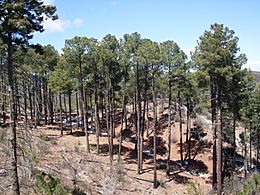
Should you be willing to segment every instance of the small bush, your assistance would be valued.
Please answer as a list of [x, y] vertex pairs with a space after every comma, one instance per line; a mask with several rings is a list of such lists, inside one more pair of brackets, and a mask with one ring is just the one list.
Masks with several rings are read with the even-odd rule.
[[107, 170], [102, 170], [104, 171], [104, 175], [101, 176], [103, 177], [101, 180], [102, 190], [104, 195], [110, 195], [115, 194], [117, 189], [124, 184], [125, 179], [124, 178], [125, 174], [123, 165], [121, 160], [119, 160], [119, 162], [115, 165], [109, 169]]
[[199, 183], [195, 182], [190, 182], [187, 188], [187, 190], [185, 194], [190, 195], [203, 195], [201, 188]]
[[255, 174], [253, 175], [253, 179], [254, 181], [256, 186], [259, 187], [260, 187], [260, 174]]
[[247, 195], [256, 194], [260, 194], [260, 185], [259, 187], [260, 181], [260, 174], [253, 174], [253, 176], [252, 176], [246, 181], [245, 182], [243, 186], [243, 190], [238, 193], [240, 195]]
[[59, 144], [57, 142], [57, 139], [51, 139], [50, 142], [51, 144], [55, 145]]
[[63, 187], [61, 184], [59, 179], [52, 176], [42, 174], [42, 173], [38, 171], [36, 174], [36, 185], [37, 191], [46, 195], [67, 195], [68, 193]]
[[4, 135], [3, 131], [0, 131], [0, 143], [1, 145], [4, 141]]
[[78, 187], [76, 185], [71, 193], [73, 194], [71, 195], [85, 195], [87, 194]]
[[51, 139], [46, 135], [40, 135], [40, 139], [44, 141], [50, 141]]
[[117, 182], [122, 183], [124, 182], [124, 178], [125, 174], [123, 164], [121, 158], [118, 163], [116, 165], [116, 171], [115, 169], [116, 173], [116, 178]]

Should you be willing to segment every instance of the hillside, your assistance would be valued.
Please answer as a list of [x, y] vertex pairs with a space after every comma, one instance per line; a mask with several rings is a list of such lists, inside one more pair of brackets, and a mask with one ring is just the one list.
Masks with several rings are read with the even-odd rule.
[[260, 72], [258, 71], [252, 71], [252, 74], [255, 79], [257, 83], [260, 83]]
[[[65, 130], [64, 136], [60, 136], [60, 128], [58, 124], [54, 125], [41, 126], [36, 129], [25, 129], [20, 124], [19, 131], [23, 139], [19, 141], [25, 151], [29, 151], [25, 156], [29, 159], [34, 159], [29, 161], [21, 159], [22, 164], [31, 167], [35, 167], [31, 171], [36, 171], [47, 181], [49, 177], [57, 178], [66, 191], [72, 192], [75, 187], [84, 191], [84, 194], [155, 194], [185, 194], [191, 187], [191, 190], [199, 190], [202, 194], [206, 194], [211, 190], [212, 174], [212, 132], [210, 126], [210, 120], [205, 116], [199, 116], [192, 120], [192, 127], [196, 132], [192, 131], [191, 138], [192, 147], [191, 154], [192, 159], [188, 165], [186, 159], [182, 165], [180, 160], [180, 123], [173, 120], [172, 131], [171, 159], [170, 164], [171, 168], [169, 176], [166, 176], [167, 140], [167, 108], [159, 106], [160, 113], [158, 119], [159, 128], [157, 146], [157, 177], [159, 184], [158, 189], [153, 189], [153, 135], [148, 131], [144, 133], [144, 166], [141, 174], [137, 174], [137, 164], [135, 148], [135, 133], [131, 121], [131, 115], [129, 111], [128, 118], [129, 124], [128, 128], [123, 130], [122, 155], [118, 163], [118, 147], [119, 143], [120, 123], [116, 127], [116, 135], [114, 141], [114, 157], [113, 166], [109, 165], [108, 142], [108, 137], [104, 136], [100, 137], [100, 156], [96, 152], [96, 138], [95, 134], [90, 133], [91, 154], [86, 153], [86, 143], [84, 133], [79, 129], [74, 129], [72, 134]], [[32, 184], [34, 180], [31, 173], [26, 170], [20, 169], [19, 174], [23, 178], [23, 182], [21, 186], [22, 194], [34, 194], [34, 189]], [[0, 184], [3, 189], [8, 189], [9, 178], [7, 174], [0, 174], [0, 178], [7, 182]], [[0, 163], [0, 167], [5, 167], [2, 171], [7, 170], [8, 160], [7, 156], [0, 151], [2, 158], [2, 163]], [[184, 153], [187, 154], [188, 145], [184, 140]], [[27, 146], [23, 140], [30, 140], [32, 144]], [[182, 135], [185, 141], [185, 130]], [[186, 124], [183, 124], [183, 129], [186, 129]], [[31, 186], [30, 188], [24, 186]]]
[[[157, 189], [153, 189], [153, 136], [145, 132], [144, 141], [144, 166], [141, 174], [137, 174], [137, 164], [135, 148], [135, 133], [132, 128], [130, 118], [131, 114], [128, 115], [129, 124], [129, 128], [123, 130], [124, 136], [122, 146], [122, 154], [121, 159], [118, 163], [118, 147], [119, 143], [120, 123], [116, 128], [116, 135], [114, 141], [114, 159], [112, 168], [109, 163], [108, 146], [108, 137], [104, 136], [100, 137], [100, 156], [96, 152], [96, 138], [95, 134], [90, 134], [91, 155], [86, 153], [86, 143], [84, 133], [79, 129], [73, 129], [73, 134], [65, 130], [64, 136], [60, 136], [60, 129], [59, 125], [51, 125], [28, 129], [19, 126], [19, 131], [24, 140], [31, 140], [31, 144], [28, 149], [23, 141], [19, 139], [19, 143], [23, 146], [23, 150], [30, 150], [26, 156], [29, 160], [33, 157], [34, 161], [21, 159], [22, 164], [31, 167], [35, 167], [31, 171], [38, 171], [45, 181], [50, 177], [57, 178], [66, 191], [72, 192], [76, 185], [87, 194], [102, 194], [105, 192], [111, 194], [184, 194], [192, 184], [196, 185], [199, 184], [198, 189], [205, 195], [211, 188], [212, 162], [212, 143], [210, 142], [211, 132], [206, 126], [201, 130], [199, 138], [191, 138], [192, 142], [192, 148], [191, 153], [192, 159], [189, 165], [180, 163], [180, 152], [179, 148], [180, 132], [179, 128], [180, 123], [175, 121], [172, 126], [171, 165], [170, 176], [166, 177], [167, 139], [167, 118], [165, 118], [168, 109], [163, 109], [158, 118], [158, 124], [161, 130], [158, 132], [157, 170], [157, 175], [159, 186]], [[22, 194], [34, 194], [32, 185], [33, 181], [32, 174], [27, 170], [19, 169], [19, 174], [23, 178], [23, 182], [21, 186]], [[7, 182], [0, 184], [0, 188], [8, 190], [8, 184], [10, 179], [8, 174], [0, 175], [0, 180], [2, 179]], [[0, 164], [0, 167], [6, 167], [1, 170], [6, 172], [9, 160], [7, 156], [0, 151], [3, 160]], [[184, 141], [184, 153], [187, 154], [187, 146]], [[197, 119], [197, 123], [202, 124], [202, 119]], [[183, 130], [187, 126], [183, 123]], [[0, 129], [0, 135], [4, 135], [2, 131]], [[185, 139], [185, 130], [182, 135]], [[1, 148], [6, 145], [3, 143]], [[30, 188], [24, 186], [31, 186]]]

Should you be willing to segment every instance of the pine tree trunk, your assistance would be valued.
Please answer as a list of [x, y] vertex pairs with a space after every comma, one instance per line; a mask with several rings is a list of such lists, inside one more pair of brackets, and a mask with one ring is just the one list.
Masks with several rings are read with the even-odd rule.
[[73, 134], [72, 119], [72, 104], [71, 97], [72, 95], [70, 91], [68, 96], [69, 106], [69, 117], [70, 131], [71, 136]]
[[84, 128], [86, 139], [86, 144], [87, 152], [90, 153], [89, 139], [88, 132], [87, 112], [86, 105], [86, 101], [87, 103], [86, 98], [88, 97], [84, 97], [84, 96], [85, 91], [83, 87], [83, 93], [81, 98], [83, 102], [82, 101], [83, 109], [83, 120]]
[[189, 104], [189, 99], [187, 96], [186, 101], [187, 107], [186, 116], [187, 114], [186, 119], [186, 145], [188, 143], [189, 137], [189, 123], [190, 117], [189, 119], [190, 116], [189, 111], [190, 107], [189, 109], [190, 105]]
[[51, 90], [50, 88], [49, 90], [49, 94], [48, 92], [49, 98], [48, 97], [49, 101], [48, 99], [49, 105], [49, 112], [50, 124], [53, 124], [54, 120], [54, 95], [52, 91]]
[[[106, 126], [108, 137], [109, 152], [109, 156], [111, 152], [110, 150], [111, 150], [110, 144], [111, 146], [110, 139], [110, 135], [111, 137], [110, 130], [110, 114], [109, 99], [109, 95], [107, 95], [106, 102]], [[109, 89], [108, 92], [109, 94]]]
[[134, 150], [137, 158], [137, 165], [138, 163], [138, 134], [137, 127], [138, 129], [137, 124], [137, 106], [136, 97], [136, 93], [135, 91], [134, 97], [133, 112], [134, 116], [133, 114], [134, 118], [133, 116], [133, 124], [134, 132], [136, 133], [135, 140], [135, 146]]
[[60, 117], [60, 126], [61, 134], [63, 137], [63, 126], [62, 113], [62, 100], [61, 93], [59, 93], [59, 103]]
[[[1, 110], [2, 116], [4, 119], [4, 83], [3, 76], [4, 78], [3, 74], [4, 76], [3, 63], [3, 58], [2, 54], [3, 56], [1, 49], [0, 51], [0, 77], [1, 75], [0, 80], [1, 78], [0, 85], [0, 95], [1, 101], [0, 99]], [[5, 123], [3, 118], [3, 124]]]
[[112, 85], [109, 86], [111, 86], [110, 99], [109, 105], [110, 109], [109, 107], [110, 113], [110, 146], [111, 150], [110, 151], [110, 162], [112, 166], [113, 163], [113, 144], [114, 130], [113, 132], [114, 128], [114, 115], [113, 100], [112, 95], [113, 97]]
[[43, 97], [44, 113], [44, 122], [46, 126], [48, 123], [48, 89], [47, 82], [44, 81], [43, 84]]
[[34, 123], [35, 129], [37, 129], [38, 121], [38, 108], [39, 106], [37, 96], [37, 80], [35, 75], [34, 79], [35, 83], [34, 81], [34, 116], [35, 114], [34, 119]]
[[125, 112], [124, 117], [125, 129], [128, 129], [128, 122], [127, 119], [128, 121], [127, 116], [128, 112], [127, 107], [127, 97], [125, 97], [125, 108], [124, 106]]
[[136, 96], [137, 112], [137, 158], [138, 168], [137, 173], [140, 174], [141, 172], [141, 150], [140, 152], [141, 146], [140, 148], [141, 142], [141, 128], [140, 130], [141, 123], [140, 125], [141, 117], [141, 109], [140, 94], [139, 77], [139, 65], [137, 62], [136, 69]]
[[102, 125], [105, 117], [105, 115], [104, 111], [105, 105], [104, 101], [105, 101], [103, 97], [101, 97], [101, 117]]
[[[125, 114], [126, 116], [126, 108], [125, 93], [125, 88], [124, 89], [122, 107], [121, 123], [120, 134], [119, 142], [118, 157], [118, 162], [121, 158], [121, 154], [122, 142], [122, 136], [124, 128], [124, 120], [126, 119]], [[125, 128], [126, 130], [126, 125]], [[127, 86], [123, 86], [125, 87]]]
[[[115, 120], [114, 122], [115, 118], [115, 109], [114, 94], [114, 90], [112, 87], [111, 98], [111, 102], [110, 109], [111, 115], [110, 120], [111, 118], [110, 124], [111, 122], [111, 126], [112, 130], [111, 128], [112, 138], [116, 137], [115, 136]], [[112, 141], [113, 143], [113, 140]]]
[[84, 100], [81, 98], [83, 97], [82, 94], [81, 89], [79, 89], [80, 94], [79, 99], [80, 114], [80, 120], [82, 124], [81, 123], [83, 133], [85, 131], [84, 127], [85, 129], [84, 119], [84, 115], [83, 117], [84, 113], [83, 108]]
[[252, 126], [251, 128], [251, 122], [249, 125], [249, 167], [251, 170], [252, 166], [252, 128], [251, 130]]
[[260, 169], [259, 162], [260, 164], [259, 160], [259, 156], [260, 142], [260, 133], [258, 130], [257, 135], [257, 147], [256, 156], [257, 154], [256, 161], [256, 169]]
[[15, 97], [16, 103], [15, 101], [16, 107], [16, 111], [15, 111], [17, 115], [17, 116], [21, 115], [21, 111], [20, 106], [21, 108], [20, 103], [20, 96], [18, 92], [19, 90], [18, 86], [17, 77], [14, 77], [15, 92], [16, 92], [15, 96], [17, 97]]
[[89, 117], [88, 106], [88, 94], [86, 90], [85, 89], [84, 87], [84, 91], [85, 97], [84, 99], [85, 103], [85, 111], [84, 115], [86, 116], [86, 123], [87, 131], [89, 131], [89, 119], [88, 115]]
[[30, 87], [28, 85], [28, 90], [29, 100], [30, 112], [31, 122], [33, 119], [33, 109], [32, 96]]
[[[171, 156], [170, 158], [171, 154], [171, 136], [172, 138], [171, 129], [171, 105], [172, 97], [171, 99], [172, 94], [171, 89], [171, 81], [169, 77], [168, 90], [169, 90], [168, 93], [168, 146], [167, 163], [167, 168], [166, 173], [169, 177], [170, 173], [170, 164]], [[169, 69], [169, 73], [167, 74], [170, 74], [170, 66]]]
[[152, 83], [152, 87], [153, 103], [153, 133], [154, 131], [153, 140], [153, 148], [154, 152], [153, 163], [154, 174], [153, 183], [153, 188], [157, 188], [158, 187], [157, 174], [157, 166], [156, 149], [157, 127], [157, 105], [155, 91], [155, 83], [154, 72], [153, 74]]
[[25, 81], [23, 81], [23, 91], [24, 105], [24, 113], [25, 121], [26, 125], [28, 121], [27, 110], [27, 97], [26, 90], [27, 92], [26, 87]]
[[232, 143], [233, 141], [232, 145], [233, 147], [232, 162], [233, 160], [232, 165], [232, 169], [234, 173], [236, 167], [235, 163], [236, 155], [236, 119], [235, 114], [233, 109], [233, 126], [232, 124], [233, 130], [233, 139]]
[[95, 110], [93, 108], [92, 95], [91, 93], [89, 99], [90, 97], [90, 111], [91, 123], [90, 127], [91, 125], [91, 132], [93, 130], [94, 131], [93, 127], [94, 123], [94, 114], [93, 110]]
[[217, 188], [217, 156], [216, 139], [216, 124], [215, 126], [216, 120], [216, 91], [215, 84], [212, 80], [211, 83], [211, 113], [212, 125], [213, 143], [213, 177], [212, 186], [213, 190], [216, 190]]
[[179, 126], [180, 130], [180, 157], [182, 164], [183, 162], [183, 148], [182, 133], [183, 135], [182, 128], [182, 115], [181, 106], [181, 102], [180, 91], [178, 91], [178, 97], [179, 111], [180, 122]]
[[94, 72], [94, 91], [95, 89], [94, 99], [95, 115], [95, 123], [96, 135], [97, 149], [97, 153], [99, 156], [99, 142], [100, 126], [99, 114], [98, 99], [98, 85], [97, 87], [98, 79], [97, 70], [97, 66], [95, 63]]
[[6, 94], [6, 89], [4, 81], [4, 71], [3, 58], [1, 53], [1, 60], [0, 58], [1, 62], [0, 61], [1, 69], [1, 73], [0, 71], [1, 75], [0, 73], [1, 77], [1, 89], [3, 93], [1, 97], [2, 97], [1, 100], [2, 105], [1, 109], [2, 109], [3, 124], [7, 123], [6, 122], [6, 112], [5, 107], [6, 101], [6, 97], [5, 92]]
[[58, 99], [57, 95], [54, 95], [54, 114], [55, 122], [58, 122]]
[[79, 112], [79, 103], [78, 96], [78, 92], [76, 92], [76, 105], [77, 119], [77, 128], [79, 128], [80, 117]]
[[232, 77], [232, 130], [233, 136], [232, 145], [233, 149], [232, 158], [232, 170], [234, 174], [236, 166], [236, 164], [235, 166], [236, 150], [236, 109], [237, 109], [235, 105], [235, 89], [234, 77]]
[[147, 125], [146, 136], [148, 139], [149, 135], [149, 128], [150, 124], [149, 117], [149, 98], [146, 103], [146, 107], [147, 113], [146, 111], [147, 117], [146, 115], [147, 121]]
[[190, 163], [191, 157], [191, 115], [190, 117], [191, 113], [190, 108], [190, 103], [188, 103], [187, 114], [187, 127], [188, 141], [187, 139], [188, 147], [188, 159]]
[[217, 110], [216, 111], [216, 126], [217, 144], [217, 194], [220, 195], [222, 194], [222, 116], [221, 99], [220, 91], [218, 91], [218, 94], [216, 106]]
[[108, 88], [107, 105], [107, 115], [106, 113], [107, 127], [108, 134], [109, 150], [110, 164], [112, 167], [113, 161], [113, 142], [112, 127], [111, 110], [111, 106], [112, 108], [111, 101], [111, 89], [110, 84]]
[[5, 94], [3, 98], [4, 99], [3, 102], [3, 107], [2, 105], [3, 113], [3, 122], [5, 125], [7, 117], [6, 116], [6, 111], [7, 113], [6, 108], [7, 97]]
[[248, 153], [247, 148], [247, 137], [246, 139], [247, 133], [247, 126], [246, 128], [247, 125], [247, 123], [245, 127], [244, 130], [244, 179], [248, 178], [247, 177], [247, 166], [248, 168], [247, 161], [247, 151]]
[[[259, 164], [260, 163], [259, 160], [259, 148], [257, 148], [256, 155], [256, 169], [260, 169]], [[259, 142], [260, 140], [258, 140], [258, 144]]]
[[17, 117], [15, 101], [16, 102], [15, 94], [16, 95], [14, 84], [14, 76], [13, 57], [13, 50], [12, 39], [12, 35], [10, 32], [8, 35], [9, 40], [8, 43], [8, 54], [7, 58], [8, 68], [8, 78], [10, 89], [10, 121], [11, 127], [10, 132], [11, 152], [11, 173], [12, 185], [11, 183], [13, 194], [18, 195], [20, 194], [19, 180], [18, 176], [17, 165], [17, 146], [16, 127]]
[[141, 127], [142, 125], [141, 130], [141, 137], [140, 142], [141, 140], [140, 147], [140, 154], [141, 152], [140, 159], [140, 168], [142, 172], [143, 166], [143, 147], [144, 137], [144, 133], [146, 125], [145, 117], [146, 113], [147, 112], [149, 112], [146, 109], [147, 96], [148, 84], [147, 77], [148, 79], [148, 66], [146, 66], [145, 69], [145, 84], [144, 95], [143, 110], [143, 114], [141, 118], [142, 118]]
[[189, 129], [189, 134], [188, 147], [188, 159], [190, 163], [191, 160], [191, 130], [190, 132], [191, 128], [191, 119], [189, 122], [190, 131]]
[[190, 117], [191, 110], [191, 106], [190, 97], [187, 97], [186, 100], [187, 107], [186, 116], [186, 142], [185, 142], [187, 146], [187, 149], [186, 154], [184, 159], [186, 160], [188, 158], [189, 163], [191, 159], [191, 142], [190, 144], [191, 138], [191, 131], [190, 133], [191, 127], [191, 115]]
[[[42, 101], [43, 103], [42, 99], [43, 101], [42, 94], [42, 85], [43, 87], [42, 79], [39, 78], [37, 83], [38, 85], [38, 87], [36, 88], [38, 91], [38, 101], [39, 111], [39, 115], [42, 116], [43, 108], [43, 106]], [[41, 121], [41, 116], [40, 119]]]
[[81, 55], [79, 60], [80, 70], [80, 74], [79, 78], [80, 84], [81, 102], [82, 108], [82, 113], [84, 129], [86, 138], [86, 148], [88, 153], [90, 153], [89, 138], [88, 134], [87, 117], [87, 109], [86, 107], [87, 97], [85, 97], [85, 89], [83, 83], [83, 75], [82, 66]]
[[63, 99], [64, 109], [65, 117], [67, 120], [67, 107], [66, 98], [66, 94], [63, 94]]
[[100, 127], [99, 112], [98, 105], [98, 101], [97, 92], [95, 95], [95, 125], [96, 133], [97, 149], [97, 154], [99, 154], [99, 149], [100, 151], [99, 147], [100, 149], [99, 143]]

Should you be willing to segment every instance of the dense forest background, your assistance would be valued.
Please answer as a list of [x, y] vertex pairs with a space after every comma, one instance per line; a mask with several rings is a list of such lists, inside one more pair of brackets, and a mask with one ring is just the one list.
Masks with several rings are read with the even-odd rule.
[[[57, 19], [55, 6], [47, 6], [36, 0], [19, 0], [14, 2], [3, 0], [0, 4], [0, 121], [1, 128], [0, 139], [2, 160], [0, 166], [0, 191], [11, 191], [15, 194], [25, 193], [66, 194], [69, 190], [62, 187], [61, 182], [48, 170], [41, 167], [36, 156], [47, 155], [35, 149], [35, 136], [48, 142], [51, 136], [37, 134], [39, 128], [46, 132], [50, 127], [58, 129], [61, 137], [69, 135], [85, 136], [85, 150], [78, 153], [84, 161], [89, 159], [83, 155], [91, 153], [97, 156], [108, 155], [107, 160], [111, 175], [125, 162], [126, 144], [132, 143], [129, 158], [134, 161], [137, 176], [146, 173], [146, 159], [151, 159], [152, 181], [154, 189], [162, 185], [157, 176], [159, 168], [165, 171], [165, 178], [174, 178], [175, 174], [174, 165], [178, 164], [178, 171], [186, 171], [197, 163], [195, 156], [205, 147], [210, 150], [212, 167], [209, 178], [213, 193], [221, 194], [223, 192], [249, 194], [259, 193], [259, 174], [252, 174], [260, 170], [259, 163], [260, 136], [259, 127], [260, 99], [259, 72], [252, 72], [242, 67], [247, 61], [246, 55], [239, 52], [239, 40], [234, 31], [221, 24], [212, 24], [199, 38], [194, 52], [188, 57], [175, 41], [170, 40], [159, 43], [143, 37], [137, 32], [118, 38], [110, 34], [100, 40], [90, 37], [79, 36], [66, 40], [61, 54], [58, 53], [52, 45], [30, 45], [29, 41], [35, 32], [44, 30], [42, 24], [44, 17]], [[74, 171], [73, 186], [71, 190], [74, 194], [87, 193], [87, 190], [76, 182], [78, 169], [64, 156], [63, 161]], [[178, 156], [172, 157], [173, 144], [178, 145]], [[188, 192], [197, 194], [199, 187], [193, 186]], [[236, 188], [237, 178], [244, 178], [240, 181], [242, 187]], [[201, 118], [209, 122], [207, 127]], [[208, 134], [207, 140], [201, 139]]]

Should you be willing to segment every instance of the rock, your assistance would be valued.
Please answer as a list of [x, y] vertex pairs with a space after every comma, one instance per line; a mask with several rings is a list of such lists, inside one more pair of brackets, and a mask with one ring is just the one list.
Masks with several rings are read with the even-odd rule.
[[4, 177], [8, 176], [8, 171], [4, 169], [0, 169], [0, 177]]

